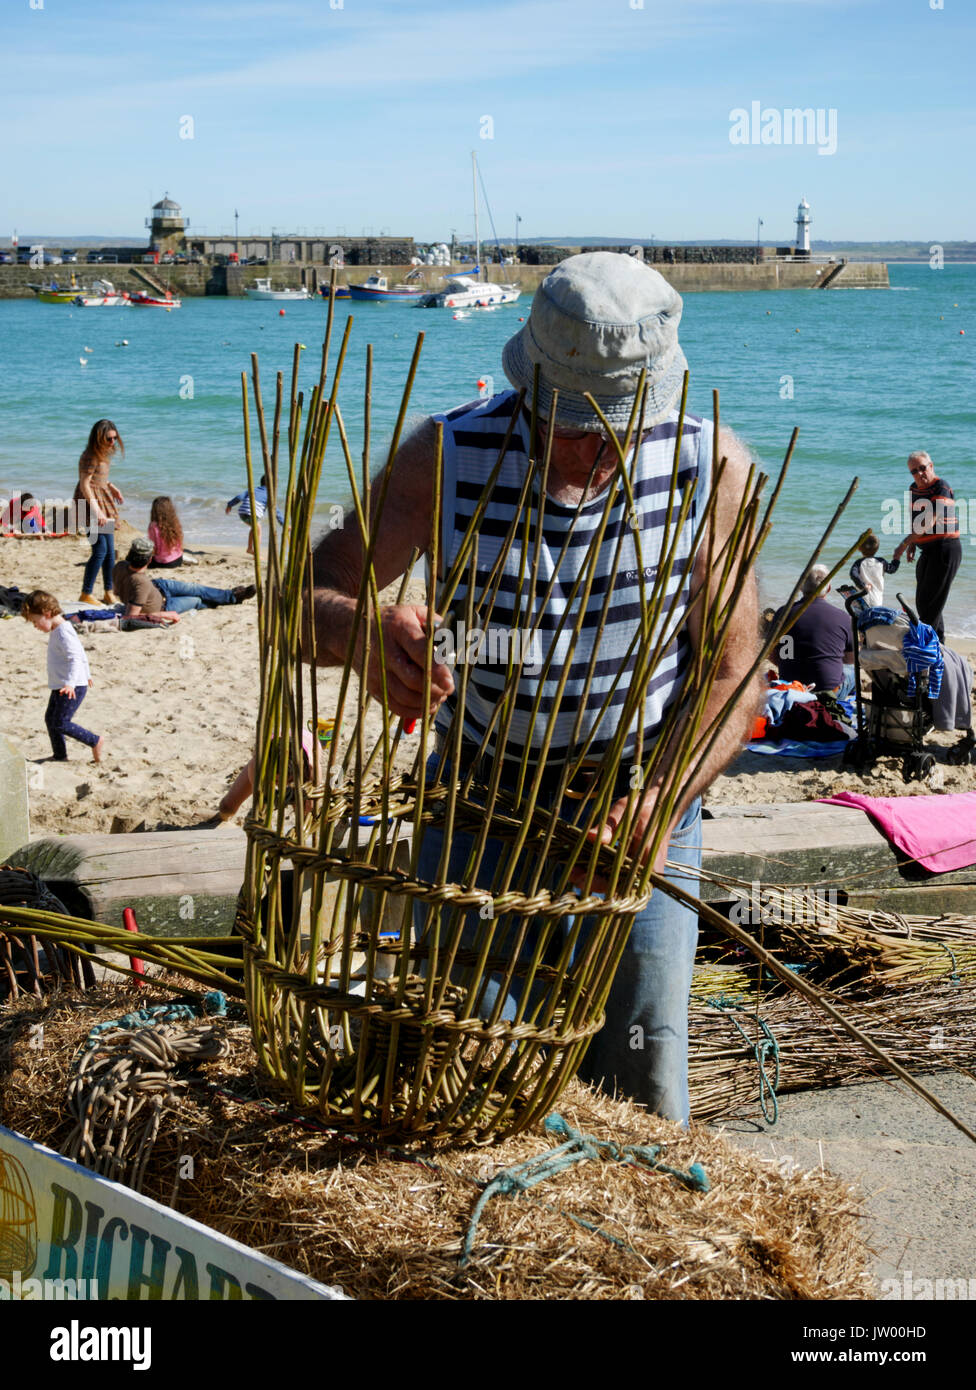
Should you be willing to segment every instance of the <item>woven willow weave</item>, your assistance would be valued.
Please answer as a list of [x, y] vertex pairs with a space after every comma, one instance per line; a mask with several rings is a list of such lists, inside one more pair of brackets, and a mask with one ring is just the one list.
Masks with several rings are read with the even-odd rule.
[[[345, 462], [365, 558], [355, 638], [367, 651], [382, 640], [373, 556], [393, 458], [399, 444], [420, 347], [418, 340], [386, 466], [370, 484], [368, 459], [357, 477], [338, 400], [351, 319], [328, 384], [330, 317], [319, 380], [307, 408], [297, 386], [300, 352], [296, 347], [290, 404], [278, 376], [273, 426], [267, 429], [256, 358], [252, 374], [263, 469], [286, 517], [279, 530], [270, 504], [267, 575], [259, 577], [261, 685], [254, 803], [246, 826], [250, 848], [238, 927], [245, 939], [245, 985], [256, 1050], [263, 1067], [297, 1102], [339, 1127], [386, 1136], [496, 1137], [525, 1127], [548, 1111], [603, 1021], [607, 994], [634, 916], [649, 900], [651, 864], [687, 782], [709, 750], [736, 699], [705, 715], [732, 620], [770, 519], [759, 511], [764, 477], [752, 469], [730, 534], [722, 538], [713, 524], [725, 460], [713, 458], [713, 486], [707, 505], [692, 513], [692, 488], [678, 488], [679, 430], [667, 503], [666, 552], [650, 558], [631, 650], [637, 655], [614, 737], [582, 800], [567, 802], [565, 792], [578, 784], [590, 742], [576, 730], [572, 762], [561, 767], [522, 765], [522, 778], [501, 780], [498, 758], [465, 756], [457, 717], [424, 776], [434, 743], [431, 715], [420, 720], [411, 770], [401, 773], [404, 734], [399, 720], [367, 697], [349, 649], [334, 717], [335, 734], [308, 777], [300, 739], [321, 717], [306, 661], [312, 650], [310, 532], [312, 512], [326, 448], [337, 444]], [[437, 434], [433, 554], [429, 555], [427, 609], [464, 620], [466, 632], [488, 626], [502, 568], [479, 563], [478, 529], [491, 480], [453, 565], [440, 565], [440, 438]], [[654, 746], [624, 750], [659, 661], [693, 610], [699, 633], [681, 691]], [[571, 651], [593, 588], [598, 550], [614, 501], [634, 499], [624, 458], [642, 431], [643, 391], [617, 453], [617, 476], [607, 490], [602, 523], [573, 581]], [[522, 596], [544, 592], [534, 545], [552, 446], [551, 434], [539, 458], [531, 460], [509, 535], [525, 555]], [[509, 650], [502, 692], [480, 753], [513, 748], [512, 721], [527, 643]], [[443, 831], [445, 846], [463, 844], [463, 869], [450, 877], [446, 847], [435, 876], [424, 881], [417, 870], [421, 839], [431, 829]], [[635, 769], [627, 812], [613, 848], [597, 844], [622, 763]], [[672, 570], [687, 579], [702, 547], [711, 581], [684, 613], [666, 586]], [[652, 782], [660, 788], [639, 852], [628, 855], [632, 825]], [[544, 749], [563, 703], [564, 679], [552, 710], [531, 712]], [[243, 378], [245, 443], [252, 495], [249, 392]], [[462, 709], [471, 667], [459, 662], [453, 673]], [[693, 530], [689, 558], [674, 561], [681, 528]], [[382, 723], [379, 738], [366, 740], [366, 711]], [[496, 869], [486, 859], [492, 840], [506, 846]], [[366, 426], [368, 442], [371, 357], [367, 357]], [[435, 631], [428, 623], [428, 693]], [[572, 821], [559, 815], [568, 804], [579, 808]], [[741, 687], [751, 686], [760, 653]], [[614, 597], [608, 583], [603, 614]]]

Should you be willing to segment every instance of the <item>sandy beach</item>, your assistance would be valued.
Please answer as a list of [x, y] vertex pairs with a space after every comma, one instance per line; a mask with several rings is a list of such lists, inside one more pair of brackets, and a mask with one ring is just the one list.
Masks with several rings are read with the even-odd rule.
[[[83, 633], [94, 682], [78, 716], [82, 725], [106, 736], [106, 760], [97, 766], [86, 749], [70, 740], [68, 762], [53, 764], [43, 717], [46, 703], [46, 638], [17, 618], [0, 622], [0, 641], [4, 674], [0, 728], [28, 759], [32, 833], [106, 833], [114, 826], [152, 830], [195, 826], [213, 816], [223, 792], [250, 755], [258, 701], [256, 603], [190, 612], [171, 628], [159, 631]], [[786, 759], [745, 752], [708, 792], [708, 802], [728, 805], [807, 800], [848, 788], [878, 795], [970, 791], [976, 786], [976, 768], [948, 765], [944, 754], [961, 735], [931, 734], [926, 743], [939, 759], [933, 785], [904, 784], [898, 759], [884, 758], [864, 780], [834, 760]], [[0, 584], [48, 588], [65, 604], [78, 600], [87, 541], [0, 539]], [[253, 581], [253, 562], [241, 548], [194, 547], [190, 539], [187, 548], [199, 561], [198, 565], [155, 574], [227, 588]], [[324, 670], [317, 678], [322, 712], [334, 709], [339, 674]], [[973, 662], [976, 642], [957, 645]], [[412, 740], [403, 749], [412, 756]]]

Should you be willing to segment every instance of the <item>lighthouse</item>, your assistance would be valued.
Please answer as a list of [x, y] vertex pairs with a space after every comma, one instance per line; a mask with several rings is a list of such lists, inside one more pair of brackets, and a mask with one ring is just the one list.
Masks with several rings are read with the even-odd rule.
[[810, 235], [809, 231], [811, 220], [809, 204], [804, 196], [799, 203], [795, 223], [797, 228], [796, 243], [796, 253], [806, 255], [810, 255]]
[[150, 231], [150, 250], [157, 251], [172, 252], [182, 250], [185, 245], [185, 230], [189, 225], [189, 221], [183, 218], [180, 205], [169, 199], [167, 195], [154, 205], [151, 211], [151, 218], [146, 218], [146, 224]]

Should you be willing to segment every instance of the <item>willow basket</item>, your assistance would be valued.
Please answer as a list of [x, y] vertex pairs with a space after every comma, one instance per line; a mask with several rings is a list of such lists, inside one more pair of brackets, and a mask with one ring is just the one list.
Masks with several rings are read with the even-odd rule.
[[[435, 741], [429, 696], [436, 624], [426, 621], [425, 709], [410, 758], [382, 687], [373, 701], [354, 672], [374, 653], [384, 679], [377, 554], [389, 538], [382, 521], [420, 349], [418, 341], [385, 468], [372, 478], [368, 456], [372, 356], [367, 356], [364, 459], [354, 466], [338, 401], [350, 319], [330, 377], [331, 310], [319, 377], [308, 404], [298, 386], [301, 350], [296, 346], [290, 401], [279, 374], [272, 425], [266, 422], [256, 358], [251, 367], [263, 471], [286, 519], [279, 530], [270, 505], [267, 573], [258, 571], [261, 691], [247, 869], [238, 926], [245, 941], [245, 985], [256, 1050], [264, 1068], [296, 1102], [338, 1127], [385, 1136], [498, 1137], [522, 1129], [547, 1112], [603, 1022], [605, 1002], [632, 920], [651, 894], [651, 867], [682, 794], [759, 665], [762, 654], [719, 708], [711, 691], [734, 617], [770, 519], [759, 507], [765, 476], [752, 469], [732, 523], [715, 524], [724, 461], [714, 451], [712, 491], [699, 507], [682, 468], [680, 425], [663, 516], [665, 542], [656, 566], [645, 566], [627, 454], [643, 432], [644, 391], [616, 448], [616, 476], [604, 494], [599, 525], [575, 567], [562, 656], [552, 637], [543, 668], [558, 687], [544, 714], [536, 698], [528, 731], [513, 721], [530, 642], [505, 656], [492, 723], [473, 757], [458, 718], [440, 723]], [[553, 436], [540, 434], [534, 401], [527, 452], [507, 535], [487, 541], [480, 522], [506, 460], [522, 397], [461, 546], [441, 557], [441, 430], [430, 435], [434, 482], [425, 609], [463, 621], [467, 632], [490, 626], [507, 554], [521, 547], [515, 610], [538, 628], [550, 592], [538, 565], [539, 509], [534, 499], [545, 495]], [[325, 452], [338, 441], [354, 499], [344, 524], [356, 530], [363, 574], [338, 694], [322, 714], [336, 721], [331, 742], [303, 756], [302, 731], [319, 726], [318, 687], [307, 675], [316, 653], [310, 521]], [[567, 684], [558, 663], [575, 650], [608, 537], [616, 571], [639, 574], [639, 613], [620, 673], [632, 656], [624, 703], [613, 706], [613, 737], [595, 745], [593, 729], [574, 722], [568, 758], [553, 768], [546, 757]], [[654, 746], [642, 747], [643, 710], [649, 683], [692, 612], [698, 616], [694, 652]], [[620, 793], [619, 772], [630, 765], [630, 793], [617, 841], [603, 846], [597, 832]], [[253, 494], [250, 387], [243, 377], [245, 450]], [[464, 709], [472, 666], [455, 667], [457, 708]], [[615, 589], [608, 582], [599, 619], [602, 630]], [[588, 690], [600, 650], [596, 642], [586, 678]], [[510, 761], [503, 777], [499, 749]]]

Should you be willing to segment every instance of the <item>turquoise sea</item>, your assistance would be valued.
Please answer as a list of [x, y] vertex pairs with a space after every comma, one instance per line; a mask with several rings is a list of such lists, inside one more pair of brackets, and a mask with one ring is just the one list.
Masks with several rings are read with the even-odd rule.
[[[722, 418], [748, 441], [767, 473], [777, 469], [795, 424], [800, 427], [799, 443], [761, 568], [764, 600], [782, 600], [852, 477], [861, 481], [828, 559], [836, 559], [867, 524], [883, 535], [882, 553], [889, 556], [899, 538], [882, 534], [901, 511], [909, 477], [905, 462], [911, 449], [926, 449], [958, 497], [965, 558], [947, 610], [947, 632], [976, 636], [976, 452], [976, 266], [890, 266], [891, 290], [710, 293], [686, 295], [680, 337], [691, 367], [691, 408], [710, 414], [712, 388], [720, 391]], [[316, 377], [327, 308], [321, 301], [288, 306], [283, 317], [274, 302], [187, 298], [180, 310], [84, 310], [20, 300], [0, 302], [0, 497], [24, 487], [40, 497], [70, 497], [78, 459], [92, 422], [105, 415], [117, 422], [127, 449], [111, 474], [126, 496], [125, 519], [144, 529], [152, 497], [166, 491], [178, 504], [189, 543], [244, 542], [244, 528], [222, 505], [244, 486], [240, 378], [257, 350], [269, 412], [278, 369], [290, 378], [293, 344], [304, 342], [302, 382], [308, 391]], [[411, 406], [417, 413], [450, 407], [477, 396], [479, 379], [504, 388], [500, 348], [529, 311], [525, 295], [517, 304], [456, 319], [449, 310], [424, 311], [410, 305], [357, 304], [341, 397], [354, 448], [360, 450], [366, 343], [374, 345], [373, 459], [381, 461], [418, 331], [426, 335]], [[320, 508], [345, 498], [344, 465], [338, 451], [326, 463]], [[898, 586], [913, 596], [914, 578], [904, 568]], [[344, 304], [336, 315], [340, 333], [351, 310]]]

